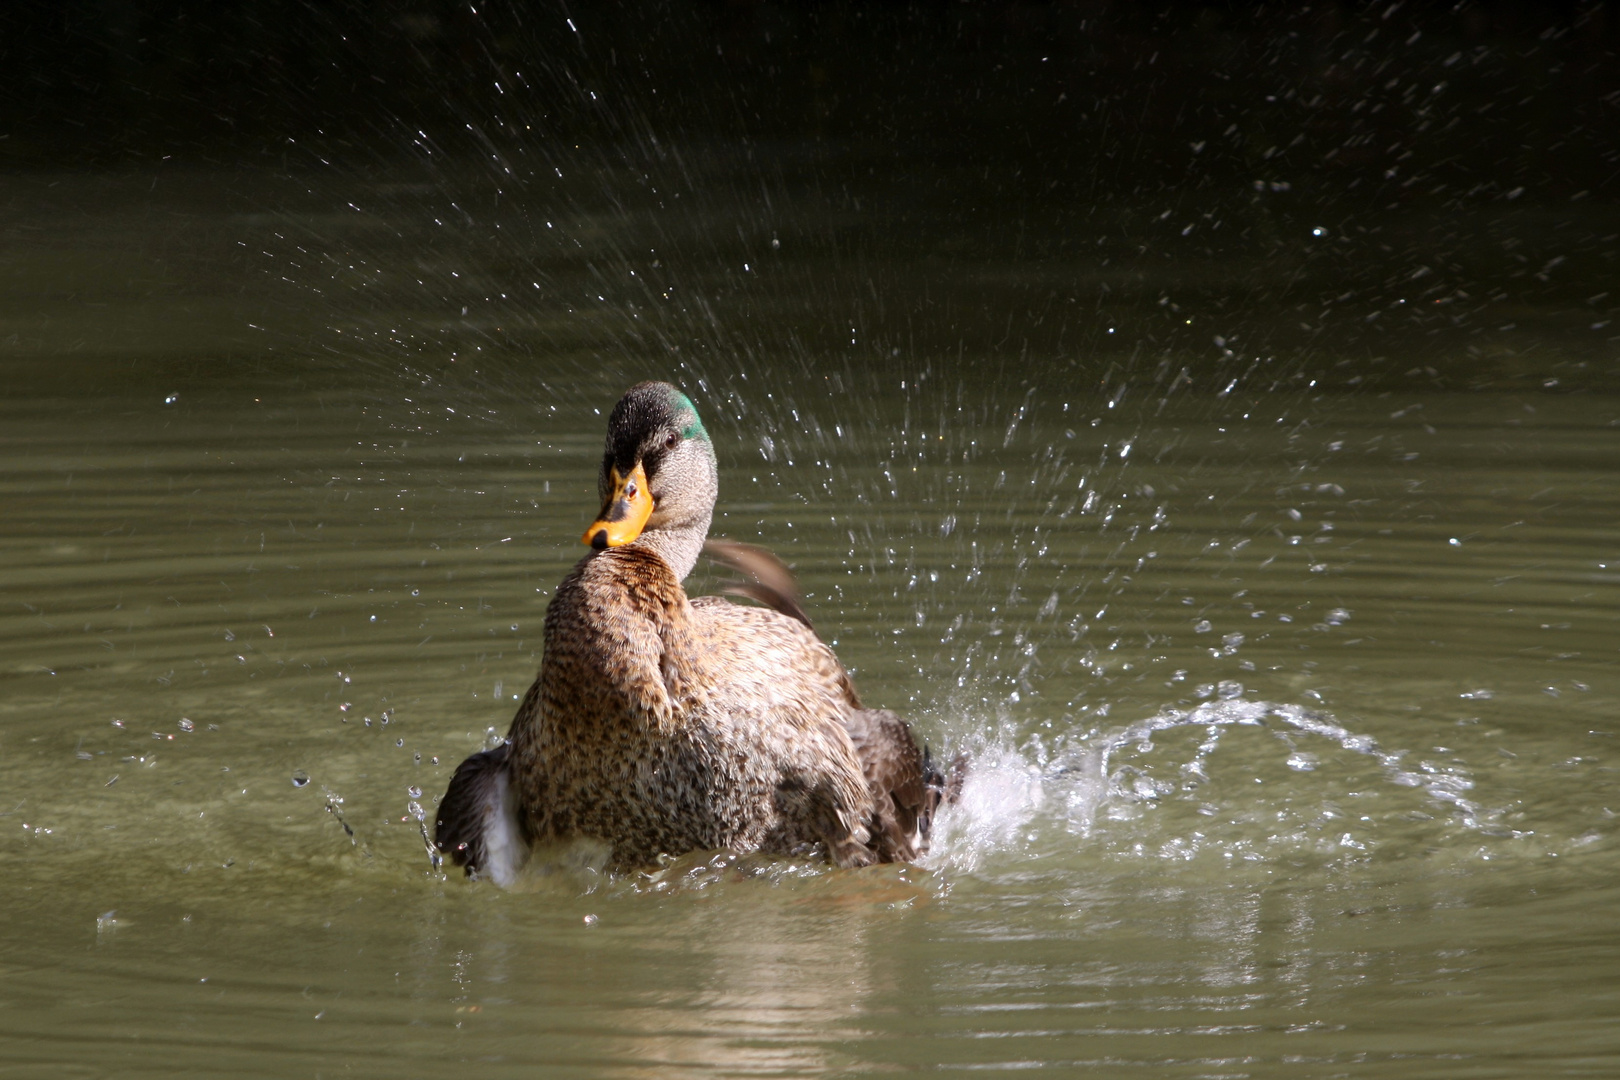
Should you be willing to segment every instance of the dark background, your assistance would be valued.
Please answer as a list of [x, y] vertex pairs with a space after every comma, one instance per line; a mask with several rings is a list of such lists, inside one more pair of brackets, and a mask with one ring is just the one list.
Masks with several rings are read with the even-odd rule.
[[[1293, 375], [1333, 370], [1352, 385], [1415, 369], [1447, 385], [1610, 385], [1620, 256], [1620, 4], [1511, 2], [1242, 4], [665, 2], [586, 5], [508, 0], [395, 0], [377, 3], [171, 0], [69, 0], [7, 7], [0, 17], [0, 175], [39, 224], [29, 243], [84, 249], [154, 207], [190, 226], [190, 247], [164, 249], [181, 291], [205, 292], [222, 276], [260, 275], [268, 312], [219, 316], [244, 330], [199, 337], [201, 350], [341, 352], [368, 320], [391, 331], [377, 346], [415, 358], [492, 344], [492, 351], [709, 349], [712, 353], [841, 347], [851, 334], [876, 351], [1102, 352], [1125, 341], [1154, 355], [1198, 349], [1220, 364], [1236, 331], [1250, 347], [1287, 350]], [[672, 284], [711, 298], [714, 310], [647, 315]], [[780, 239], [784, 269], [767, 287], [750, 278]], [[350, 207], [378, 228], [360, 233], [320, 215]], [[618, 321], [583, 324], [579, 304], [612, 304]], [[203, 208], [224, 199], [235, 216], [206, 232]], [[1064, 305], [1092, 307], [1091, 323], [1050, 316]], [[100, 188], [42, 186], [85, 176], [115, 178]], [[157, 244], [148, 232], [129, 258], [151, 264]], [[319, 297], [314, 329], [291, 315]], [[105, 347], [132, 348], [133, 331]]]
[[1190, 186], [1302, 167], [1327, 179], [1400, 164], [1395, 176], [1362, 178], [1372, 198], [1417, 199], [1441, 186], [1458, 198], [1487, 170], [1503, 189], [1534, 184], [1541, 195], [1609, 195], [1620, 172], [1620, 4], [1466, 1], [1435, 4], [822, 3], [674, 2], [599, 4], [386, 0], [372, 4], [297, 0], [69, 0], [8, 6], [0, 21], [0, 150], [7, 165], [108, 165], [173, 156], [228, 161], [284, 152], [290, 138], [322, 151], [388, 155], [413, 151], [407, 136], [424, 130], [443, 151], [477, 154], [521, 128], [525, 144], [724, 140], [857, 142], [897, 157], [1004, 168], [1031, 187]]

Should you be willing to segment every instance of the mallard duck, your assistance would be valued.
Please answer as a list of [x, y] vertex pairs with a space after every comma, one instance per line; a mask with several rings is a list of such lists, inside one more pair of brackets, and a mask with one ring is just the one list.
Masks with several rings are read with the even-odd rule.
[[766, 606], [742, 606], [719, 596], [688, 597], [682, 585], [704, 550], [717, 494], [718, 470], [712, 442], [691, 400], [670, 384], [647, 381], [631, 388], [612, 410], [600, 473], [601, 513], [581, 538], [592, 549], [561, 582], [546, 614], [542, 663], [503, 743], [460, 764], [438, 809], [435, 843], [469, 874], [510, 883], [535, 843], [593, 840], [609, 847], [612, 867], [647, 868], [663, 856], [710, 849], [788, 853], [818, 851], [840, 867], [913, 860], [927, 850], [933, 813], [947, 784], [900, 716], [864, 708], [845, 669], [812, 629], [787, 569], [762, 548], [711, 540], [707, 551], [749, 579], [729, 590]]

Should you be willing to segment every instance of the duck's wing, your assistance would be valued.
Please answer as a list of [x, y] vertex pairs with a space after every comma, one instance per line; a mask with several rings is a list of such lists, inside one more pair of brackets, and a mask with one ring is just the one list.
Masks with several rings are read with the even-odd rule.
[[757, 546], [721, 538], [710, 538], [705, 541], [704, 553], [714, 561], [740, 572], [746, 580], [722, 587], [722, 593], [756, 600], [767, 608], [800, 623], [808, 635], [807, 654], [812, 655], [814, 663], [836, 682], [840, 693], [851, 709], [862, 709], [860, 697], [847, 673], [830, 649], [815, 634], [813, 624], [803, 608], [795, 577], [790, 569], [770, 551]]
[[813, 624], [804, 610], [795, 577], [787, 566], [771, 552], [757, 546], [721, 538], [709, 538], [703, 543], [706, 556], [743, 574], [746, 580], [726, 586], [722, 590], [725, 594], [750, 598], [798, 621], [813, 631]]
[[509, 769], [509, 743], [471, 756], [458, 766], [436, 813], [435, 844], [453, 862], [462, 867], [468, 877], [487, 877], [504, 886], [512, 883], [527, 857], [529, 846], [517, 807]]
[[801, 622], [773, 608], [736, 604], [712, 594], [690, 599], [692, 640], [671, 654], [671, 666], [684, 668], [687, 681], [704, 686], [703, 711], [722, 731], [743, 733], [726, 736], [745, 752], [737, 767], [747, 770], [756, 758], [774, 779], [775, 822], [765, 842], [767, 851], [791, 851], [803, 843], [825, 842], [829, 858], [840, 866], [860, 866], [881, 860], [868, 845], [873, 814], [870, 788], [843, 721], [853, 708], [847, 676], [834, 653]]
[[[818, 677], [835, 685], [848, 707], [843, 722], [860, 762], [874, 803], [873, 820], [868, 823], [872, 848], [881, 861], [911, 861], [928, 851], [934, 814], [941, 803], [955, 803], [967, 768], [967, 755], [959, 753], [945, 772], [935, 765], [926, 747], [920, 747], [906, 722], [890, 710], [865, 710], [845, 669], [830, 649], [815, 636], [810, 620], [804, 612], [794, 575], [773, 553], [756, 546], [723, 539], [706, 540], [704, 550], [709, 557], [742, 573], [748, 580], [722, 589], [728, 594], [746, 596], [801, 624], [806, 643], [802, 659], [816, 667]], [[694, 604], [706, 613], [721, 611], [699, 598]]]
[[934, 813], [944, 787], [944, 781], [914, 737], [908, 724], [890, 710], [856, 710], [844, 721], [872, 792], [876, 810], [872, 843], [883, 861], [910, 861], [927, 852]]

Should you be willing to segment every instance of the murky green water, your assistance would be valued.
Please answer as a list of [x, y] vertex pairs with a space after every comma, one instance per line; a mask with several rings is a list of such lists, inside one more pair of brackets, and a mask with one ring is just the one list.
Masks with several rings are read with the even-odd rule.
[[[987, 1070], [1189, 1077], [1613, 1075], [1620, 1066], [1620, 854], [1616, 650], [1620, 643], [1620, 401], [1612, 393], [1613, 350], [1550, 302], [1479, 338], [1460, 320], [1374, 346], [1368, 330], [1297, 341], [1295, 296], [1256, 294], [1257, 267], [1228, 283], [1187, 266], [942, 261], [939, 252], [892, 247], [888, 260], [822, 248], [750, 286], [698, 214], [650, 224], [632, 208], [559, 217], [579, 256], [475, 237], [433, 241], [433, 189], [367, 188], [389, 211], [361, 220], [310, 210], [345, 200], [205, 176], [165, 203], [138, 176], [59, 196], [44, 179], [16, 194], [3, 317], [7, 387], [0, 401], [0, 845], [10, 868], [0, 881], [0, 1075], [788, 1075]], [[722, 458], [719, 533], [769, 544], [798, 567], [816, 620], [874, 703], [904, 710], [931, 742], [973, 751], [976, 771], [925, 868], [844, 873], [780, 862], [683, 859], [653, 879], [557, 873], [509, 893], [432, 872], [420, 828], [455, 764], [505, 725], [534, 672], [548, 591], [581, 553], [604, 414], [626, 384], [651, 375], [681, 381], [704, 411]], [[751, 222], [757, 247], [794, 225]], [[542, 299], [493, 298], [526, 279]]]

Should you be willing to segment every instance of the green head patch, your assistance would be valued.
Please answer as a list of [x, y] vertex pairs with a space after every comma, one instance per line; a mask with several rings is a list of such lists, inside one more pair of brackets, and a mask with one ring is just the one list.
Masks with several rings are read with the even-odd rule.
[[680, 432], [682, 438], [691, 439], [695, 438], [709, 441], [709, 436], [694, 405], [688, 397], [682, 392], [675, 390], [673, 396], [677, 410], [683, 410], [690, 414], [690, 418]]

